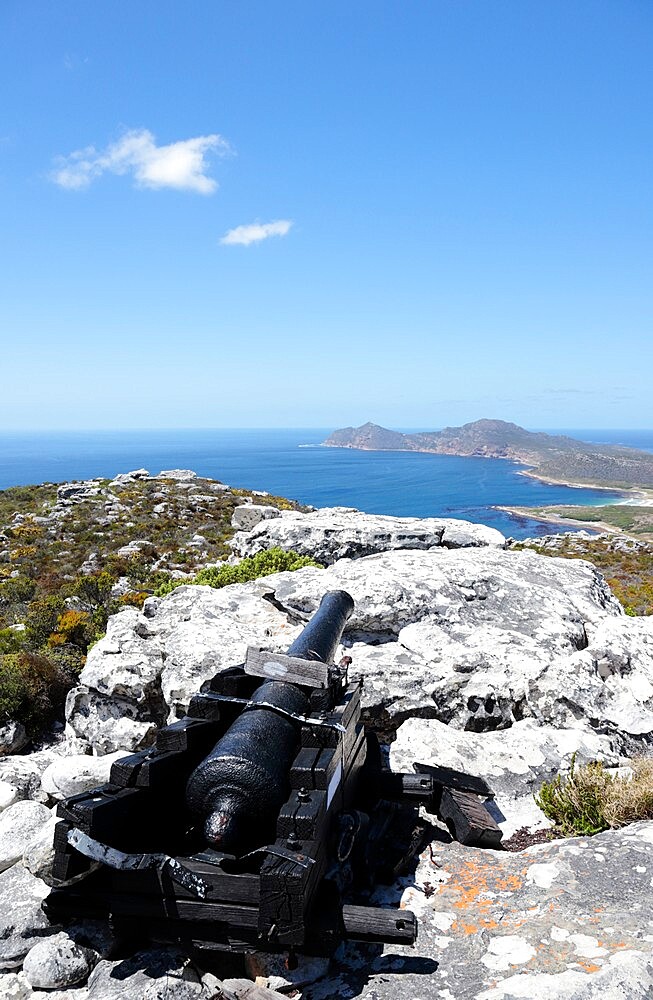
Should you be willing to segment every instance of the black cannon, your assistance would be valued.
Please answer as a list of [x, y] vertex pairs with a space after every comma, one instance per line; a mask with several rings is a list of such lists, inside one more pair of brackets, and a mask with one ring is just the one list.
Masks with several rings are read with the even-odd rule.
[[379, 881], [391, 882], [425, 845], [430, 824], [418, 814], [420, 805], [438, 814], [461, 842], [497, 847], [501, 833], [480, 800], [493, 795], [483, 780], [427, 764], [416, 765], [416, 774], [395, 774], [383, 766], [377, 738], [361, 722], [361, 682], [348, 683], [346, 657], [339, 666], [332, 662], [354, 603], [349, 595], [341, 591], [326, 594], [317, 612], [285, 655], [249, 647], [245, 663], [218, 673], [192, 698], [187, 716], [159, 731], [154, 746], [113, 763], [110, 784], [66, 800], [58, 808], [53, 876], [56, 885], [43, 904], [51, 918], [109, 916], [118, 935], [161, 942], [179, 942], [200, 951], [297, 950], [312, 954], [331, 954], [342, 939], [413, 944], [418, 928], [413, 913], [364, 905], [365, 893]]

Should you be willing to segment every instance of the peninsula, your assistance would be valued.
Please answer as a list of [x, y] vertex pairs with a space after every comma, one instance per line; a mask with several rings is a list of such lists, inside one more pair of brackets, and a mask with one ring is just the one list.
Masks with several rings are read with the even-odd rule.
[[522, 473], [551, 483], [591, 486], [621, 490], [653, 489], [653, 453], [616, 445], [588, 443], [565, 436], [529, 431], [513, 423], [495, 419], [481, 419], [458, 427], [447, 427], [439, 431], [411, 433], [399, 433], [369, 422], [357, 428], [349, 427], [334, 431], [322, 444], [328, 447], [342, 447], [366, 450], [415, 451], [446, 455], [508, 459], [530, 467]]

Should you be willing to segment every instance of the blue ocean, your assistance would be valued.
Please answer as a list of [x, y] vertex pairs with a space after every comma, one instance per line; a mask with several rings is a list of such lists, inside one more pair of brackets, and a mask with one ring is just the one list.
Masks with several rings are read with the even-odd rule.
[[[618, 498], [608, 491], [548, 485], [519, 474], [521, 466], [510, 461], [397, 452], [369, 452], [318, 447], [332, 429], [306, 429], [180, 430], [0, 433], [0, 490], [15, 485], [104, 477], [142, 467], [154, 474], [164, 469], [187, 468], [234, 486], [265, 490], [317, 506], [346, 505], [369, 512], [409, 516], [448, 516], [489, 524], [516, 538], [549, 533], [556, 527], [493, 509], [493, 505], [602, 504]], [[600, 443], [616, 443], [653, 451], [653, 432], [571, 430], [561, 432], [580, 439]]]

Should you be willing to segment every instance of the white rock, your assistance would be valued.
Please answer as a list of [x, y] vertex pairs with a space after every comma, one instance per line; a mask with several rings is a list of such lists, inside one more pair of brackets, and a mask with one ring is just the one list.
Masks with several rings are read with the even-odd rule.
[[80, 683], [102, 695], [115, 696], [127, 696], [134, 702], [145, 702], [151, 694], [158, 694], [158, 683], [163, 665], [162, 650], [157, 636], [146, 618], [133, 608], [127, 608], [109, 619], [106, 635], [92, 647], [80, 676]]
[[23, 853], [23, 864], [33, 876], [42, 880], [49, 886], [53, 886], [52, 868], [55, 860], [54, 841], [54, 834], [58, 820], [55, 815], [51, 815], [48, 821], [36, 831], [34, 835], [27, 841]]
[[19, 796], [18, 790], [16, 786], [6, 781], [0, 780], [0, 812], [18, 800]]
[[458, 520], [435, 518], [405, 518], [364, 514], [350, 508], [337, 507], [319, 509], [313, 512], [283, 511], [280, 517], [265, 520], [248, 530], [239, 531], [230, 542], [234, 551], [240, 557], [252, 555], [274, 546], [308, 555], [322, 563], [329, 564], [344, 558], [358, 558], [375, 553], [399, 549], [413, 549], [426, 550], [439, 547], [452, 548], [486, 546], [505, 547], [505, 537], [495, 529]]
[[66, 932], [62, 931], [34, 945], [25, 957], [23, 968], [25, 977], [32, 987], [39, 989], [62, 989], [85, 981], [97, 961], [97, 955], [89, 949], [81, 946], [71, 939]]
[[103, 695], [84, 687], [78, 687], [69, 691], [66, 702], [66, 713], [69, 735], [85, 738], [99, 754], [112, 753], [119, 749], [134, 750], [150, 745], [158, 727], [164, 722], [163, 715], [152, 716], [148, 706], [141, 701], [133, 701], [126, 697]]
[[476, 1000], [554, 1000], [648, 1000], [653, 994], [653, 968], [651, 953], [632, 949], [611, 956], [606, 965], [589, 975], [586, 971], [573, 968], [554, 974], [543, 972], [513, 975], [503, 979], [497, 986], [484, 990], [476, 995]]
[[99, 962], [89, 977], [88, 986], [88, 1000], [213, 1000], [215, 993], [203, 985], [199, 973], [182, 952], [177, 950], [160, 948], [138, 953], [119, 962], [105, 961]]
[[24, 957], [33, 945], [46, 934], [55, 932], [58, 928], [51, 928], [40, 904], [50, 890], [44, 883], [30, 874], [22, 864], [12, 867], [0, 874], [0, 969], [14, 969], [21, 965]]
[[45, 825], [50, 818], [50, 810], [40, 803], [26, 800], [16, 802], [3, 811], [0, 815], [0, 872], [15, 864], [23, 855], [25, 844], [33, 838], [41, 827]]
[[21, 749], [28, 741], [27, 733], [23, 724], [15, 720], [8, 720], [0, 724], [0, 756], [14, 753]]
[[170, 470], [163, 470], [157, 474], [156, 479], [170, 479], [182, 481], [192, 480], [198, 478], [197, 473], [191, 470], [179, 469], [172, 469]]
[[0, 996], [5, 1000], [30, 1000], [33, 996], [33, 990], [21, 971], [19, 972], [0, 972]]
[[56, 800], [62, 799], [96, 787], [109, 781], [111, 767], [114, 762], [127, 755], [127, 751], [117, 751], [101, 756], [79, 755], [60, 758], [52, 762], [42, 775], [41, 784], [43, 791]]
[[280, 511], [276, 508], [268, 505], [254, 504], [244, 504], [236, 507], [233, 513], [231, 521], [232, 527], [239, 531], [249, 531], [261, 522], [261, 521], [280, 517]]

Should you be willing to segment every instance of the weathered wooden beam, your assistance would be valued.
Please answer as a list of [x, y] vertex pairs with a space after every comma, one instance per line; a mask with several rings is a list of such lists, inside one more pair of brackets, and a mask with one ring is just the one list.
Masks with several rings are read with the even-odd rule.
[[330, 682], [329, 665], [317, 660], [310, 660], [275, 652], [271, 652], [260, 647], [252, 647], [247, 648], [245, 666], [245, 671], [248, 675], [267, 679], [284, 681], [312, 688], [327, 688]]
[[342, 912], [342, 917], [345, 939], [360, 941], [413, 945], [417, 938], [417, 921], [415, 915], [410, 911], [393, 910], [367, 906], [344, 905]]
[[452, 836], [459, 842], [468, 846], [498, 847], [502, 838], [502, 832], [494, 819], [474, 794], [444, 787], [438, 812], [440, 817], [447, 825]]
[[464, 792], [468, 792], [488, 798], [494, 798], [494, 793], [484, 778], [470, 775], [460, 771], [447, 767], [416, 762], [413, 766], [417, 774], [430, 774], [435, 782], [445, 787]]

